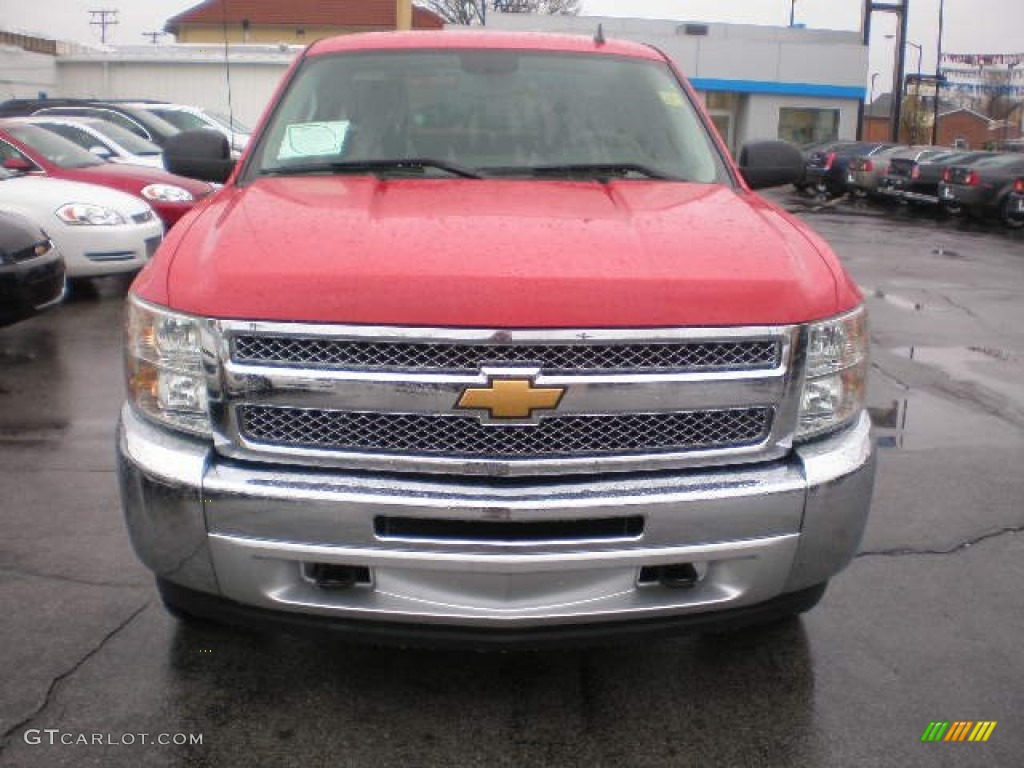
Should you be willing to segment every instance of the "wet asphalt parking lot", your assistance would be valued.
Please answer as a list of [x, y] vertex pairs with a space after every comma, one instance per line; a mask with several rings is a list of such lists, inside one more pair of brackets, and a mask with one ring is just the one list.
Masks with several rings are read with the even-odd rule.
[[[0, 766], [968, 766], [1021, 766], [1024, 761], [1024, 242], [1020, 234], [846, 207], [800, 213], [833, 245], [869, 298], [874, 346], [870, 403], [881, 457], [874, 506], [860, 555], [832, 584], [822, 603], [800, 620], [729, 636], [691, 636], [605, 648], [536, 653], [480, 654], [352, 647], [330, 639], [304, 639], [180, 625], [163, 611], [147, 572], [134, 559], [121, 519], [114, 476], [113, 427], [122, 396], [119, 322], [125, 282], [105, 280], [97, 293], [0, 332], [0, 720]], [[933, 720], [998, 722], [986, 743], [921, 743], [922, 732]], [[798, 210], [799, 199], [776, 195]]]

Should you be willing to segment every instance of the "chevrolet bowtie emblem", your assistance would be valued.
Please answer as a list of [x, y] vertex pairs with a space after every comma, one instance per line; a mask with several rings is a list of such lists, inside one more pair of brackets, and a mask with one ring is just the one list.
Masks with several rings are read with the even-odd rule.
[[531, 379], [491, 379], [487, 387], [469, 387], [464, 390], [457, 404], [458, 408], [487, 410], [491, 419], [525, 419], [531, 417], [534, 410], [556, 408], [567, 390], [563, 387], [554, 387], [544, 388], [534, 387]]

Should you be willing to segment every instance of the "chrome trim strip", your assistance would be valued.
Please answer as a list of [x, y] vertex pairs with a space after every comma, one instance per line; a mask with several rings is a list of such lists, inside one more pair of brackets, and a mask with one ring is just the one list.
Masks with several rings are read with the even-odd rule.
[[323, 546], [276, 541], [268, 541], [211, 533], [209, 538], [250, 552], [251, 556], [298, 561], [315, 561], [336, 564], [356, 563], [371, 567], [415, 568], [424, 570], [445, 571], [471, 565], [477, 569], [506, 574], [570, 571], [594, 564], [603, 566], [630, 565], [657, 565], [685, 561], [713, 560], [724, 555], [732, 559], [755, 555], [770, 546], [799, 540], [799, 533], [784, 534], [754, 539], [674, 547], [613, 549], [577, 552], [560, 552], [519, 554], [515, 553], [450, 552]]

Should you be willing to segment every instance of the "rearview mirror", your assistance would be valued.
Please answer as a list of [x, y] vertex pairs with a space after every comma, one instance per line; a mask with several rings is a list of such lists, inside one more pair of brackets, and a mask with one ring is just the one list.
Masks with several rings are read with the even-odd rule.
[[227, 138], [219, 132], [201, 129], [183, 131], [167, 139], [163, 147], [163, 160], [166, 169], [172, 173], [209, 182], [223, 183], [230, 177], [235, 165]]
[[748, 143], [740, 151], [738, 163], [740, 171], [750, 188], [757, 189], [780, 186], [798, 181], [803, 174], [805, 163], [801, 153], [797, 147], [785, 141], [768, 140]]

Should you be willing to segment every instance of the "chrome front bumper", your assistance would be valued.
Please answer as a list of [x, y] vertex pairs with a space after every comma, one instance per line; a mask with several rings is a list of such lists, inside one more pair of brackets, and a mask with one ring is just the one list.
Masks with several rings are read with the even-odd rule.
[[[254, 608], [348, 620], [508, 629], [675, 617], [753, 606], [823, 582], [848, 564], [860, 542], [870, 503], [875, 465], [866, 415], [844, 432], [796, 449], [788, 458], [761, 464], [659, 473], [505, 480], [423, 477], [238, 463], [218, 456], [207, 443], [167, 432], [140, 419], [126, 406], [119, 427], [118, 454], [123, 506], [133, 544], [141, 560], [164, 582]], [[545, 541], [406, 539], [379, 535], [374, 522], [382, 516], [410, 519], [507, 522], [597, 519], [624, 515], [643, 518], [643, 533], [615, 538]], [[310, 564], [348, 565], [366, 569], [370, 581], [343, 589], [326, 589], [308, 577]], [[680, 588], [638, 582], [642, 568], [691, 563], [702, 575], [696, 585]]]

